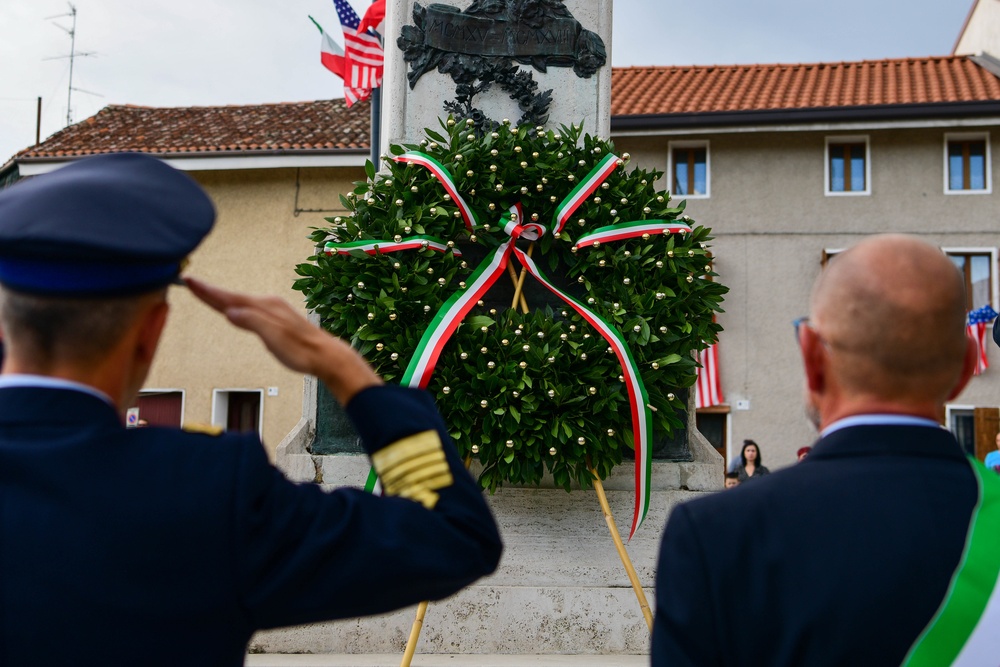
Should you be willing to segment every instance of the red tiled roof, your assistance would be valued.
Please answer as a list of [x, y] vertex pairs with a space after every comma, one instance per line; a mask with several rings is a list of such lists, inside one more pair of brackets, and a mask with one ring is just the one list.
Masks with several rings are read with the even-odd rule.
[[110, 105], [87, 119], [57, 132], [38, 146], [21, 151], [15, 158], [54, 158], [123, 151], [147, 152], [164, 155], [211, 153], [271, 154], [301, 151], [367, 149], [369, 142], [370, 110], [368, 104], [357, 104], [348, 109], [342, 100], [238, 106], [158, 108], [125, 105]]
[[[951, 56], [839, 63], [711, 66], [614, 67], [612, 78], [612, 117], [623, 117], [818, 109], [846, 110], [877, 106], [978, 102], [1000, 102], [1000, 79], [968, 57]], [[16, 159], [60, 158], [119, 151], [137, 151], [168, 155], [219, 154], [261, 155], [285, 153], [368, 149], [370, 113], [367, 103], [348, 109], [342, 100], [323, 101], [236, 106], [157, 108], [112, 104], [93, 116], [53, 135], [39, 146], [21, 151]]]
[[838, 63], [708, 66], [623, 67], [612, 70], [611, 116], [786, 110], [939, 103], [1000, 101], [1000, 79], [965, 56], [947, 56]]

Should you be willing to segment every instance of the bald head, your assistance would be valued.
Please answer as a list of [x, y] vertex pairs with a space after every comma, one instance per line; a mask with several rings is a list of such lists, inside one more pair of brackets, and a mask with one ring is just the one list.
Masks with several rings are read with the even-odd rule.
[[961, 378], [967, 346], [964, 282], [955, 266], [940, 249], [913, 238], [899, 235], [881, 235], [863, 241], [831, 261], [817, 281], [812, 294], [811, 311], [813, 324], [829, 349], [831, 358], [830, 371], [845, 392], [882, 398], [944, 401]]

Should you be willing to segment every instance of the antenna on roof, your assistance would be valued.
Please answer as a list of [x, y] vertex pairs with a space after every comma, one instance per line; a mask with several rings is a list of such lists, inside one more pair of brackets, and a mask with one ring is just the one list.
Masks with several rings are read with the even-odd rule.
[[63, 30], [70, 36], [71, 42], [70, 52], [68, 56], [61, 56], [43, 59], [49, 60], [69, 58], [70, 63], [67, 104], [66, 125], [72, 124], [72, 92], [75, 90], [94, 95], [98, 94], [73, 87], [73, 73], [75, 57], [83, 57], [96, 55], [96, 52], [75, 52], [75, 45], [76, 23], [77, 9], [73, 4], [68, 2], [70, 13], [46, 17], [46, 21], [58, 18], [71, 17], [72, 21], [71, 27], [67, 28], [57, 23], [52, 24]]

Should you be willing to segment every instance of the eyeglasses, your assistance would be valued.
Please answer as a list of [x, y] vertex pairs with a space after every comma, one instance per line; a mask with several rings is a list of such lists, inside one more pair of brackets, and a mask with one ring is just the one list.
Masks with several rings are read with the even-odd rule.
[[796, 341], [798, 343], [800, 343], [800, 330], [803, 326], [811, 328], [810, 322], [810, 318], [807, 316], [803, 316], [793, 320], [793, 324]]
[[830, 351], [832, 347], [825, 337], [820, 334], [812, 324], [809, 316], [805, 316], [794, 319], [793, 324], [797, 344], [801, 344], [800, 335], [801, 329], [804, 327], [810, 328], [823, 347]]

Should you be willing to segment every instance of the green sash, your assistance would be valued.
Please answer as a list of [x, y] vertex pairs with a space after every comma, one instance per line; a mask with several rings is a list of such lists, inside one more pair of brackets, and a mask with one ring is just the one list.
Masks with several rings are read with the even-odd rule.
[[977, 461], [970, 459], [979, 489], [979, 496], [971, 517], [966, 543], [959, 565], [951, 580], [945, 599], [935, 615], [910, 650], [903, 663], [903, 667], [922, 667], [1000, 665], [1000, 539], [1000, 477]]

